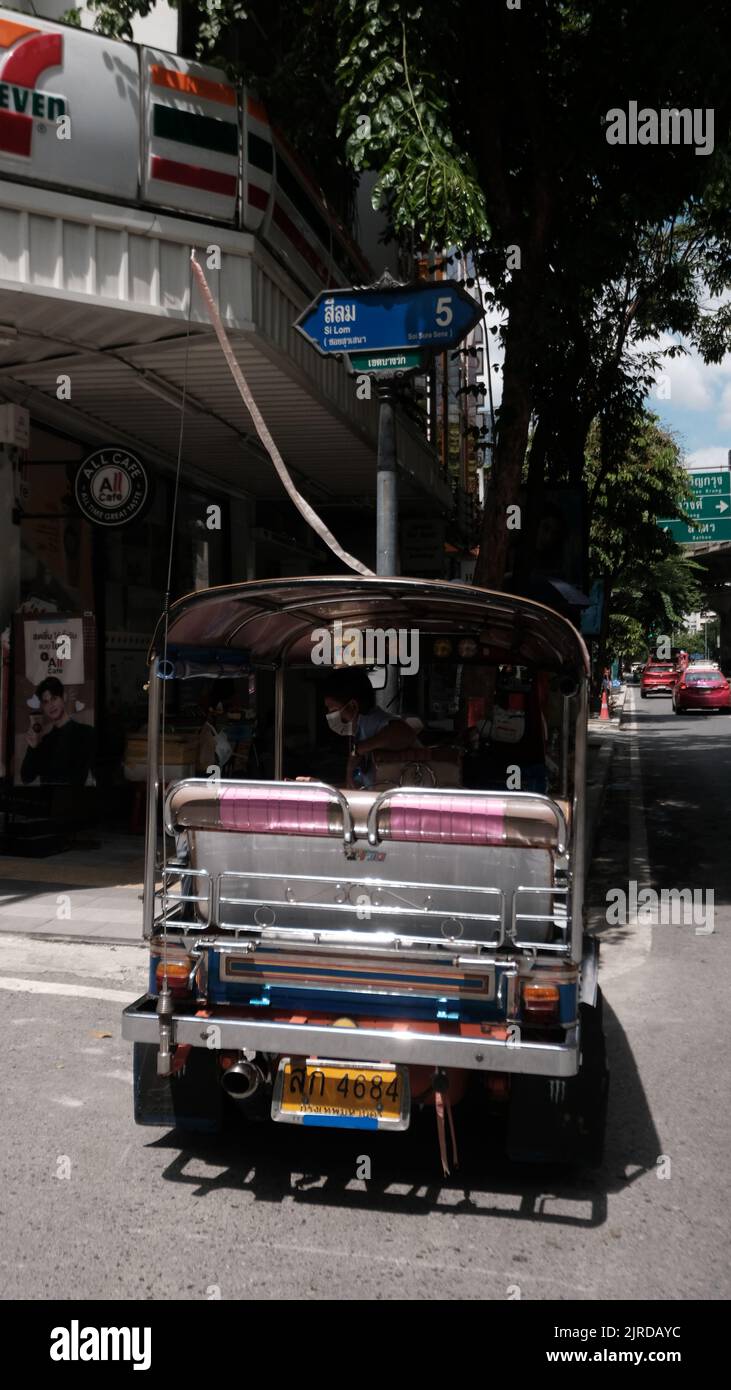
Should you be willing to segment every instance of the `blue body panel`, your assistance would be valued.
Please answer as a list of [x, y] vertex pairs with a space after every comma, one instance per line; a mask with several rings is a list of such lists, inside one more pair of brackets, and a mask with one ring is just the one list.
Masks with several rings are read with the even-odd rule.
[[[454, 977], [409, 973], [409, 983], [431, 989], [428, 997], [410, 991], [396, 992], [405, 977], [396, 970], [379, 972], [378, 983], [384, 987], [361, 991], [353, 984], [360, 979], [373, 982], [373, 975], [354, 967], [345, 968], [325, 967], [317, 971], [318, 976], [332, 982], [332, 987], [322, 988], [310, 980], [300, 986], [296, 982], [297, 976], [312, 977], [312, 966], [278, 965], [269, 961], [235, 961], [235, 970], [240, 979], [234, 980], [220, 978], [220, 954], [214, 951], [209, 955], [208, 1000], [213, 1005], [240, 1004], [263, 1008], [272, 1007], [297, 1012], [340, 1013], [353, 1011], [375, 1017], [430, 1020], [446, 1018], [469, 1021], [499, 1021], [505, 1014], [496, 1001], [478, 997], [466, 998], [455, 990]], [[280, 985], [273, 982], [279, 973], [287, 979]], [[347, 987], [336, 988], [338, 979], [347, 979]], [[445, 993], [436, 993], [441, 985]]]
[[[482, 999], [477, 991], [470, 998], [455, 990], [454, 977], [424, 976], [409, 972], [409, 981], [414, 986], [444, 987], [444, 994], [419, 995], [411, 991], [396, 992], [404, 977], [397, 971], [385, 971], [377, 977], [384, 989], [368, 991], [352, 987], [359, 978], [372, 980], [373, 976], [354, 968], [323, 967], [316, 972], [324, 979], [332, 980], [333, 987], [321, 988], [310, 982], [298, 985], [291, 977], [312, 975], [312, 967], [289, 964], [278, 966], [270, 961], [235, 961], [237, 980], [222, 980], [220, 976], [221, 953], [212, 950], [209, 954], [207, 1001], [214, 1006], [233, 1005], [317, 1013], [360, 1013], [372, 1017], [500, 1023], [506, 1020], [506, 1006], [497, 1003], [502, 969], [496, 968], [496, 998]], [[557, 1021], [561, 1026], [570, 1026], [577, 1017], [577, 983], [559, 985], [559, 1013]], [[159, 956], [151, 954], [149, 988], [150, 994], [157, 995], [156, 972]], [[281, 986], [271, 981], [279, 972], [287, 977]], [[347, 977], [349, 987], [335, 988], [338, 978]]]

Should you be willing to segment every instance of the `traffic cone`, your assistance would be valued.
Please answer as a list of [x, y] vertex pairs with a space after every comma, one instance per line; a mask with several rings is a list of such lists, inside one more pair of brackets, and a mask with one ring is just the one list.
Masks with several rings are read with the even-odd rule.
[[605, 688], [602, 691], [601, 709], [600, 716], [600, 720], [605, 721], [609, 721], [610, 717], [608, 703], [607, 692]]

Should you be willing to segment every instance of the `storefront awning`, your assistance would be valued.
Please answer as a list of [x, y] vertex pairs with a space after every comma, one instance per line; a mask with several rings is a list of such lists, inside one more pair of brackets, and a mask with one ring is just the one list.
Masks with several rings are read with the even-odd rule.
[[[220, 248], [221, 268], [207, 272], [239, 361], [283, 457], [314, 502], [338, 504], [375, 500], [377, 401], [357, 400], [355, 384], [339, 363], [322, 360], [292, 329], [306, 296], [254, 235], [127, 207], [119, 207], [27, 184], [0, 182], [0, 398], [22, 402], [37, 422], [62, 430], [94, 446], [118, 442], [170, 471], [175, 467], [183, 387], [187, 397], [182, 462], [189, 477], [212, 480], [243, 496], [280, 499], [281, 487], [231, 379], [197, 294], [188, 325], [190, 247], [195, 246], [203, 267], [212, 241]], [[415, 426], [402, 417], [397, 425], [401, 496], [413, 511], [436, 514], [452, 511], [452, 494], [433, 453]]]

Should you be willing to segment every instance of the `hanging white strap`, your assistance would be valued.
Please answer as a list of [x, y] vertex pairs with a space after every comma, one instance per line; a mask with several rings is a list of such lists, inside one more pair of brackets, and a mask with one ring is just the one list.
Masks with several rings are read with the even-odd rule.
[[324, 522], [298, 491], [266, 425], [237, 361], [203, 272], [193, 251], [191, 255], [192, 268], [197, 280], [211, 322], [237, 387], [251, 417], [258, 435], [269, 455], [284, 487], [296, 507], [308, 523], [325, 543], [345, 565], [363, 575], [372, 577], [374, 572], [342, 548]]

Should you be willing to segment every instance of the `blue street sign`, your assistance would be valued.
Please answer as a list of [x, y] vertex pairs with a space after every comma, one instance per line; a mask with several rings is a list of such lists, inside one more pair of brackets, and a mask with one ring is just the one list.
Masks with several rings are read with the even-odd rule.
[[323, 291], [296, 321], [295, 327], [323, 355], [421, 347], [445, 350], [456, 346], [484, 316], [484, 310], [474, 298], [454, 282], [442, 281], [434, 283], [423, 282], [390, 288], [370, 288]]

